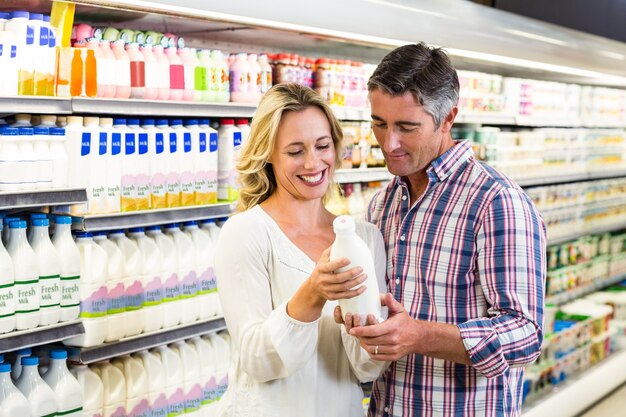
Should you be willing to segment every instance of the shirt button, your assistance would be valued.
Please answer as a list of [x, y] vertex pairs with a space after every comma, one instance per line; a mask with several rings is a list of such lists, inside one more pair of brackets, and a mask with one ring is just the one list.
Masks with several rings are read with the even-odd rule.
[[396, 278], [395, 283], [398, 284], [400, 283], [400, 279], [398, 278]]
[[401, 235], [400, 238], [401, 241], [405, 241], [405, 235]]
[[384, 410], [387, 414], [389, 411], [389, 407], [385, 407]]
[[407, 196], [406, 195], [402, 195], [402, 197], [401, 197], [403, 201], [406, 201], [407, 200]]

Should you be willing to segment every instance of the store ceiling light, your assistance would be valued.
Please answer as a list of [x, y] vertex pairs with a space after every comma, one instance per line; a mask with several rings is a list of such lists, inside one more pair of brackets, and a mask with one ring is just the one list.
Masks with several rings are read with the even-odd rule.
[[575, 46], [561, 40], [545, 36], [527, 32], [518, 30], [505, 28], [501, 28], [504, 32], [522, 37], [552, 44], [560, 46]]

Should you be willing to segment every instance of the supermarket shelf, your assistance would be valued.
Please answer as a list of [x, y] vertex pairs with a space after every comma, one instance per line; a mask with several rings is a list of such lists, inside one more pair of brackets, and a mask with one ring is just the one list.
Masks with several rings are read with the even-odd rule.
[[221, 203], [205, 206], [198, 206], [169, 209], [150, 210], [134, 212], [96, 215], [86, 215], [79, 218], [83, 221], [77, 223], [79, 230], [89, 231], [93, 231], [129, 228], [195, 220], [211, 218], [224, 217], [232, 214], [235, 208], [235, 203]]
[[42, 190], [11, 192], [0, 192], [0, 210], [20, 208], [63, 205], [68, 205], [87, 202], [87, 191], [83, 189], [59, 189], [57, 190]]
[[189, 102], [171, 101], [160, 101], [129, 99], [102, 99], [80, 98], [71, 99], [71, 109], [73, 113], [112, 114], [140, 116], [163, 117], [169, 116], [186, 117], [241, 117], [248, 118], [252, 116], [256, 109], [256, 104], [225, 103]]
[[599, 227], [592, 228], [580, 230], [560, 236], [556, 238], [550, 238], [548, 235], [547, 244], [550, 245], [559, 244], [576, 239], [587, 234], [599, 234], [616, 231], [626, 228], [626, 221], [622, 221], [611, 225], [607, 225]]
[[371, 111], [369, 107], [365, 108], [341, 107], [331, 106], [334, 113], [337, 118], [341, 120], [354, 121], [364, 121], [368, 122], [371, 121]]
[[72, 110], [71, 106], [71, 102], [69, 98], [48, 97], [28, 96], [19, 96], [15, 97], [0, 97], [0, 114], [30, 113], [39, 114], [70, 114]]
[[626, 279], [626, 274], [620, 274], [606, 279], [598, 280], [587, 286], [580, 288], [576, 288], [566, 292], [546, 297], [545, 303], [549, 304], [560, 305], [574, 300], [589, 294], [620, 282]]
[[626, 170], [621, 169], [612, 171], [607, 170], [603, 171], [588, 173], [581, 173], [568, 175], [537, 178], [516, 180], [517, 184], [523, 187], [530, 187], [574, 182], [592, 180], [617, 178], [626, 176]]
[[626, 381], [626, 351], [620, 351], [571, 379], [567, 382], [557, 387], [550, 393], [540, 397], [523, 409], [522, 417], [568, 416], [574, 416], [579, 414]]
[[496, 113], [492, 114], [478, 113], [473, 113], [469, 112], [465, 113], [461, 112], [455, 120], [455, 123], [480, 124], [512, 125], [516, 124], [515, 116], [511, 114], [500, 114]]
[[360, 182], [383, 181], [390, 181], [394, 176], [385, 168], [368, 168], [366, 169], [343, 169], [335, 171], [334, 178], [337, 183], [353, 183]]
[[71, 359], [80, 363], [87, 364], [123, 355], [132, 353], [170, 343], [226, 329], [226, 325], [224, 319], [220, 317], [204, 321], [200, 321], [181, 326], [140, 335], [123, 339], [119, 341], [88, 348], [69, 348]]
[[515, 118], [515, 124], [519, 126], [542, 127], [580, 127], [582, 122], [578, 119], [556, 119], [549, 117], [540, 117], [526, 116], [517, 115]]
[[33, 329], [11, 332], [6, 334], [0, 335], [0, 353], [12, 351], [24, 348], [46, 344], [61, 341], [68, 338], [84, 334], [85, 331], [81, 320], [67, 322], [44, 326]]

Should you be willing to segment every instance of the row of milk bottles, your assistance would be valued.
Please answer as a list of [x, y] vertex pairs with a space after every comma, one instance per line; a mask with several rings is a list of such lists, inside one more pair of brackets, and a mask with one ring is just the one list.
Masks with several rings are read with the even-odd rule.
[[83, 417], [120, 417], [176, 416], [183, 415], [193, 417], [211, 417], [217, 415], [217, 406], [228, 385], [228, 369], [230, 361], [229, 336], [224, 332], [220, 334], [211, 334], [182, 341], [91, 365], [74, 366], [72, 370], [83, 388], [84, 397]]
[[80, 291], [80, 313], [85, 329], [84, 334], [63, 341], [65, 345], [86, 347], [114, 341], [127, 337], [221, 315], [221, 307], [217, 292], [216, 280], [214, 272], [214, 249], [220, 229], [213, 220], [204, 220], [201, 228], [196, 221], [186, 222], [181, 230], [179, 224], [167, 224], [162, 231], [160, 226], [130, 229], [127, 234], [120, 230], [94, 233], [76, 232], [76, 241], [80, 254], [80, 268], [82, 280]]
[[0, 77], [2, 81], [0, 85], [0, 96], [29, 95], [54, 95], [54, 83], [56, 68], [56, 35], [55, 30], [50, 23], [50, 16], [24, 11], [15, 11], [10, 13], [0, 12]]
[[60, 348], [49, 351], [49, 363], [46, 367], [40, 365], [39, 357], [32, 354], [32, 350], [28, 348], [17, 351], [13, 365], [0, 359], [0, 417], [44, 417], [55, 416], [83, 417], [83, 388], [77, 379], [67, 368], [68, 352]]
[[0, 245], [0, 333], [31, 329], [41, 325], [50, 325], [62, 321], [75, 320], [79, 315], [79, 291], [81, 284], [80, 255], [71, 235], [71, 217], [59, 215], [56, 219], [53, 239], [49, 237], [49, 221], [45, 214], [33, 214], [27, 236], [27, 222], [15, 217], [7, 217], [3, 219], [2, 238]]
[[0, 191], [8, 191], [65, 188], [68, 182], [67, 175], [68, 162], [65, 137], [65, 129], [56, 126], [56, 116], [42, 115], [36, 125], [32, 126], [30, 115], [19, 114], [13, 124], [0, 126]]

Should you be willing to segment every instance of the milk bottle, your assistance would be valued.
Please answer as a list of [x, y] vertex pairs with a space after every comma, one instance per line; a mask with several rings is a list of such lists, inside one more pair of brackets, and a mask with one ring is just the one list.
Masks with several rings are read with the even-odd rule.
[[159, 82], [158, 77], [158, 64], [157, 59], [153, 51], [153, 45], [142, 45], [140, 49], [145, 61], [145, 94], [144, 98], [147, 100], [153, 100], [157, 99], [158, 95]]
[[125, 44], [123, 40], [117, 40], [112, 43], [111, 48], [116, 60], [116, 83], [115, 98], [130, 98], [131, 94], [131, 82], [130, 59], [127, 52], [125, 50]]
[[93, 49], [96, 62], [97, 97], [112, 97], [111, 93], [113, 92], [110, 83], [111, 79], [114, 75], [108, 65], [108, 61], [105, 56], [100, 46], [100, 41], [95, 38], [88, 38], [86, 48]]
[[106, 232], [95, 232], [93, 241], [106, 251], [108, 260], [107, 267], [107, 329], [105, 342], [117, 341], [126, 335], [126, 327], [128, 323], [126, 308], [125, 269], [125, 258], [118, 246], [106, 237]]
[[180, 177], [181, 167], [180, 155], [182, 152], [182, 148], [181, 144], [182, 140], [179, 136], [178, 132], [173, 127], [175, 125], [182, 124], [182, 120], [172, 120], [172, 127], [168, 129], [165, 129], [161, 123], [157, 122], [157, 126], [167, 131], [166, 143], [167, 155], [167, 207], [176, 207], [180, 206], [180, 185], [181, 181]]
[[206, 134], [206, 139], [207, 151], [204, 155], [204, 161], [201, 165], [205, 172], [207, 180], [207, 189], [208, 195], [206, 199], [207, 200], [201, 199], [202, 203], [196, 203], [199, 204], [204, 204], [204, 200], [208, 204], [218, 202], [218, 182], [217, 178], [218, 172], [218, 135], [217, 131], [209, 126], [209, 119], [200, 119], [199, 124], [202, 133]]
[[268, 57], [265, 53], [258, 56], [258, 62], [260, 67], [261, 73], [261, 95], [265, 94], [272, 86], [272, 69], [268, 61]]
[[33, 144], [34, 141], [33, 128], [27, 127], [18, 127], [18, 148], [21, 159], [18, 165], [19, 178], [21, 179], [22, 189], [35, 189], [37, 186], [37, 161], [35, 160], [35, 156]]
[[2, 180], [0, 180], [0, 191], [15, 191], [23, 188], [22, 183], [24, 178], [19, 176], [22, 174], [20, 167], [21, 165], [21, 155], [19, 149], [18, 129], [3, 127], [0, 131], [0, 140], [2, 144], [0, 147], [0, 173]]
[[121, 195], [122, 155], [122, 136], [125, 123], [124, 119], [117, 119], [117, 127], [113, 127], [116, 123], [116, 119], [102, 118], [100, 121], [102, 129], [107, 133], [108, 140], [107, 149], [107, 168], [106, 173], [107, 195], [107, 212], [115, 213], [120, 212], [121, 202]]
[[185, 127], [190, 131], [193, 154], [194, 200], [190, 205], [208, 204], [208, 189], [207, 166], [205, 166], [206, 156], [209, 151], [207, 141], [207, 134], [199, 128], [197, 119], [190, 119], [185, 122]]
[[[94, 200], [94, 192], [91, 187], [92, 183], [91, 175], [92, 171], [92, 164], [98, 159], [99, 143], [99, 118], [95, 117], [82, 117], [83, 127], [80, 136], [81, 140], [80, 147], [80, 159], [76, 167], [75, 175], [84, 176], [84, 180], [80, 181], [87, 190], [87, 194], [89, 201]], [[85, 204], [71, 205], [71, 214], [84, 214], [89, 212], [89, 203]], [[96, 200], [100, 200], [100, 195], [99, 190], [96, 190]], [[68, 125], [68, 133], [71, 127]], [[99, 171], [97, 175], [103, 175]], [[70, 124], [74, 122], [70, 120]], [[96, 206], [99, 204], [96, 201]]]
[[18, 93], [19, 66], [17, 56], [17, 50], [13, 33], [5, 31], [0, 31], [0, 44], [2, 47], [2, 51], [0, 51], [0, 64], [2, 67], [2, 72], [3, 82], [0, 86], [0, 94], [3, 96], [16, 96]]
[[201, 87], [199, 91], [201, 92], [201, 101], [215, 102], [216, 100], [217, 86], [216, 66], [211, 58], [209, 50], [204, 49], [198, 51], [197, 55], [202, 69], [196, 70], [201, 78]]
[[83, 118], [79, 116], [67, 116], [67, 125], [65, 128], [65, 138], [66, 152], [68, 160], [67, 175], [69, 188], [86, 188], [88, 184], [89, 162], [89, 156], [91, 144], [91, 137], [89, 132], [85, 132], [83, 126]]
[[35, 173], [36, 188], [51, 188], [52, 180], [52, 157], [50, 152], [49, 139], [49, 127], [35, 127], [33, 130], [34, 137], [33, 148], [34, 157], [36, 162], [36, 175]]
[[28, 242], [26, 236], [26, 221], [12, 221], [9, 226], [11, 230], [11, 238], [7, 246], [7, 250], [12, 260], [15, 274], [16, 314], [16, 329], [21, 330], [30, 329], [38, 326], [41, 320], [40, 303], [41, 294], [39, 280], [39, 270], [37, 264], [37, 257]]
[[104, 405], [104, 389], [102, 381], [97, 373], [91, 370], [88, 366], [85, 365], [73, 364], [71, 371], [81, 387], [83, 400], [83, 417], [102, 417]]
[[162, 266], [163, 304], [164, 315], [163, 328], [171, 327], [180, 323], [182, 316], [182, 310], [179, 305], [180, 293], [180, 285], [178, 273], [179, 268], [178, 263], [178, 254], [173, 239], [169, 236], [162, 233], [160, 226], [149, 226], [146, 230], [146, 234], [153, 239], [159, 249], [162, 259]]
[[243, 147], [246, 143], [249, 137], [250, 131], [250, 127], [247, 119], [237, 119], [236, 122], [236, 127], [240, 129], [242, 138], [241, 139], [241, 146], [243, 149]]
[[85, 125], [89, 124], [92, 131], [93, 145], [89, 179], [89, 186], [87, 187], [89, 203], [89, 212], [93, 214], [108, 213], [108, 192], [107, 175], [109, 158], [108, 154], [109, 136], [111, 134], [112, 118], [104, 121], [100, 118], [85, 118]]
[[21, 357], [26, 357], [32, 355], [32, 348], [24, 348], [14, 352], [14, 361], [13, 366], [11, 372], [11, 377], [13, 381], [17, 381], [22, 371]]
[[216, 65], [216, 69], [217, 83], [215, 84], [217, 88], [217, 92], [216, 97], [218, 102], [230, 102], [230, 84], [229, 67], [225, 55], [221, 51], [217, 50], [211, 50], [211, 58]]
[[16, 320], [15, 310], [16, 306], [16, 299], [15, 278], [13, 264], [10, 256], [0, 241], [0, 334], [9, 332], [15, 330]]
[[26, 398], [13, 384], [10, 377], [11, 367], [11, 363], [0, 363], [0, 417], [31, 417], [28, 400]]
[[81, 263], [80, 252], [71, 235], [71, 217], [67, 216], [57, 216], [55, 220], [55, 232], [53, 236], [52, 242], [57, 252], [64, 255], [59, 257], [61, 292], [61, 297], [60, 304], [61, 310], [60, 321], [68, 321], [73, 320], [79, 317], [80, 309], [80, 295], [79, 290]]
[[19, 221], [22, 219], [19, 217], [6, 217], [3, 222], [4, 226], [2, 230], [2, 240], [5, 246], [8, 246], [9, 240], [10, 242], [11, 233], [10, 224], [15, 221]]
[[204, 339], [209, 341], [215, 353], [217, 368], [216, 380], [217, 384], [217, 390], [214, 401], [219, 401], [225, 393], [228, 386], [228, 372], [230, 365], [230, 346], [226, 340], [215, 333], [209, 335], [203, 336]]
[[195, 188], [194, 167], [196, 149], [194, 149], [191, 132], [182, 125], [182, 120], [178, 119], [171, 120], [171, 128], [178, 133], [178, 146], [177, 151], [179, 160], [180, 176], [180, 206], [189, 206], [194, 204], [194, 192]]
[[136, 134], [136, 156], [134, 157], [135, 171], [135, 188], [136, 186], [135, 207], [136, 210], [143, 210], [149, 208], [150, 192], [149, 160], [148, 147], [148, 133], [143, 130], [139, 125], [139, 119], [128, 119], [128, 128]]
[[[165, 151], [165, 135], [162, 129], [156, 128], [154, 119], [144, 119], [142, 126], [148, 135], [148, 150], [150, 185], [150, 208], [167, 208], [167, 203], [166, 199], [167, 193], [166, 172], [167, 162], [167, 154]], [[160, 119], [159, 124], [167, 126], [167, 119]]]
[[367, 288], [364, 293], [351, 299], [342, 299], [338, 301], [344, 317], [348, 312], [354, 315], [359, 314], [362, 323], [366, 322], [367, 315], [372, 314], [377, 318], [381, 318], [381, 309], [378, 286], [375, 267], [373, 258], [368, 246], [355, 232], [355, 223], [353, 218], [347, 215], [343, 215], [336, 218], [333, 223], [333, 228], [336, 235], [336, 238], [331, 249], [330, 258], [332, 260], [344, 257], [350, 259], [351, 264], [337, 271], [342, 272], [358, 266], [362, 267], [365, 274], [367, 274], [367, 279], [364, 284]]
[[177, 223], [166, 225], [166, 233], [171, 236], [176, 247], [176, 252], [178, 256], [178, 264], [179, 268], [178, 273], [180, 285], [180, 307], [182, 311], [181, 323], [189, 323], [198, 320], [199, 312], [198, 292], [199, 288], [196, 269], [197, 260], [193, 242], [190, 237], [181, 231]]
[[242, 136], [241, 132], [234, 124], [234, 119], [221, 119], [220, 126], [218, 132], [218, 200], [235, 201], [239, 198], [239, 187], [237, 184], [237, 177], [236, 164], [242, 141]]
[[95, 373], [99, 375], [103, 385], [104, 409], [103, 417], [127, 417], [126, 411], [126, 383], [123, 372], [113, 365], [108, 360], [99, 363], [92, 368]]
[[199, 363], [200, 367], [200, 382], [202, 389], [202, 408], [204, 416], [212, 416], [216, 415], [217, 409], [217, 403], [214, 401], [217, 393], [217, 380], [216, 382], [217, 367], [215, 353], [210, 343], [206, 340], [200, 337], [194, 337], [186, 342], [193, 345], [198, 353], [199, 358], [201, 358]]
[[169, 61], [165, 53], [162, 45], [154, 45], [153, 50], [157, 63], [158, 82], [157, 95], [157, 100], [168, 100], [170, 97], [170, 66]]
[[40, 292], [41, 296], [40, 302], [41, 314], [40, 325], [47, 325], [56, 323], [60, 320], [61, 312], [60, 301], [61, 303], [61, 281], [60, 277], [61, 269], [59, 260], [60, 254], [50, 240], [48, 231], [49, 225], [49, 219], [33, 219], [31, 229], [33, 233], [31, 244], [36, 256], [39, 275]]
[[206, 219], [201, 221], [201, 225], [200, 228], [206, 231], [210, 236], [215, 246], [216, 245], [217, 245], [218, 240], [220, 231], [220, 229], [217, 225], [215, 219]]
[[131, 356], [123, 356], [125, 357], [114, 359], [111, 363], [123, 372], [126, 383], [126, 417], [151, 417], [151, 411], [149, 405], [149, 392], [148, 377], [142, 361]]
[[30, 213], [29, 218], [30, 216], [30, 222], [28, 226], [27, 224], [27, 239], [32, 248], [32, 246], [34, 233], [36, 231], [33, 226], [33, 221], [37, 219], [48, 219], [47, 214], [43, 213]]
[[76, 379], [70, 372], [67, 367], [67, 351], [62, 349], [54, 349], [50, 351], [50, 362], [47, 372], [43, 375], [43, 379], [55, 394], [58, 408], [57, 412], [59, 416], [78, 417], [83, 417], [83, 398], [82, 387]]
[[52, 176], [51, 187], [54, 189], [64, 188], [68, 186], [68, 159], [65, 142], [65, 129], [53, 127], [49, 129], [49, 143], [52, 165]]
[[[115, 55], [112, 51], [110, 41], [99, 39], [101, 53], [104, 61], [103, 66], [106, 72], [106, 83], [103, 97], [110, 98], [116, 97], [118, 80], [117, 82], [118, 73], [116, 73], [117, 63]], [[100, 75], [100, 70], [98, 69], [98, 75]], [[100, 88], [98, 88], [98, 92], [100, 92]]]
[[88, 347], [102, 344], [105, 339], [107, 330], [107, 310], [108, 298], [106, 282], [107, 278], [107, 266], [108, 260], [106, 251], [94, 242], [92, 232], [76, 232], [76, 242], [80, 255], [80, 272], [81, 280], [80, 287], [80, 314], [85, 330], [85, 334], [64, 340], [63, 343], [70, 346]]
[[200, 359], [194, 346], [183, 341], [173, 343], [170, 347], [178, 352], [182, 362], [185, 399], [185, 415], [191, 417], [197, 417], [201, 415], [201, 410], [203, 395], [201, 383], [200, 366]]
[[15, 11], [10, 13], [10, 19], [4, 24], [4, 30], [12, 33], [16, 48], [16, 56], [18, 64], [18, 94], [23, 95], [32, 95], [34, 92], [34, 84], [33, 80], [34, 72], [34, 46], [34, 27], [29, 20], [29, 13], [26, 11]]
[[230, 74], [230, 98], [232, 102], [251, 102], [250, 92], [251, 88], [250, 84], [250, 67], [248, 62], [246, 53], [237, 53], [234, 62], [229, 66]]
[[135, 242], [126, 237], [123, 231], [118, 230], [111, 233], [109, 237], [119, 248], [125, 256], [125, 272], [126, 304], [127, 319], [126, 336], [133, 336], [141, 333], [145, 327], [146, 319], [143, 307], [145, 300], [145, 294], [143, 285], [144, 279], [142, 272], [143, 257], [141, 252]]
[[159, 356], [164, 369], [166, 384], [166, 393], [168, 401], [168, 416], [178, 416], [183, 414], [185, 410], [185, 400], [183, 372], [183, 366], [180, 357], [176, 351], [164, 345], [154, 348], [154, 352]]
[[149, 332], [157, 330], [163, 327], [164, 317], [164, 307], [162, 303], [163, 297], [163, 288], [162, 281], [163, 271], [161, 262], [162, 256], [156, 243], [146, 235], [142, 227], [130, 229], [128, 237], [136, 243], [142, 255], [143, 260], [142, 267], [143, 284], [145, 297], [144, 305], [145, 315], [145, 326], [142, 332]]
[[168, 409], [166, 390], [166, 377], [163, 365], [158, 355], [145, 350], [132, 355], [137, 359], [141, 361], [146, 372], [148, 381], [148, 391], [149, 405], [152, 412], [152, 417], [167, 417]]
[[118, 118], [114, 118], [113, 123], [113, 128], [117, 130], [114, 135], [114, 141], [117, 136], [115, 134], [119, 132], [121, 141], [120, 182], [120, 212], [131, 211], [136, 209], [135, 201], [136, 193], [135, 183], [136, 181], [136, 132], [130, 130], [126, 125], [126, 119]]
[[248, 90], [249, 101], [257, 103], [259, 102], [263, 94], [262, 89], [262, 71], [256, 54], [248, 54], [249, 75], [249, 79]]
[[35, 356], [21, 357], [22, 371], [16, 383], [17, 388], [23, 393], [28, 402], [31, 416], [36, 417], [40, 417], [56, 415], [58, 408], [57, 399], [53, 391], [42, 379], [39, 374], [37, 369], [39, 362], [39, 358]]
[[198, 290], [199, 318], [204, 319], [217, 315], [219, 299], [217, 293], [216, 277], [214, 271], [214, 258], [215, 250], [212, 239], [204, 232], [199, 229], [197, 222], [193, 221], [184, 223], [184, 231], [192, 240], [195, 248], [197, 263], [196, 267], [200, 289]]

